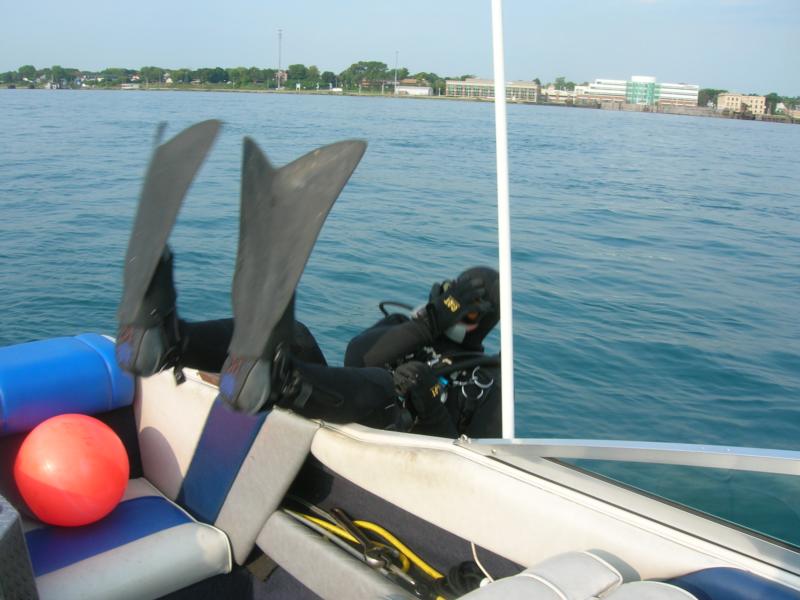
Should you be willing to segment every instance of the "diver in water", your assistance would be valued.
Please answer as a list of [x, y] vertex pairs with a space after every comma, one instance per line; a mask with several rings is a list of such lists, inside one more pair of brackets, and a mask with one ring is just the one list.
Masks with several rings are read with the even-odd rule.
[[449, 437], [464, 435], [477, 438], [502, 437], [502, 427], [499, 358], [484, 355], [483, 341], [499, 321], [499, 277], [497, 271], [488, 267], [473, 267], [460, 274], [455, 280], [434, 284], [427, 304], [410, 317], [400, 314], [388, 315], [352, 340], [346, 350], [345, 365], [353, 367], [382, 367], [392, 372], [397, 394], [413, 418], [412, 432]]

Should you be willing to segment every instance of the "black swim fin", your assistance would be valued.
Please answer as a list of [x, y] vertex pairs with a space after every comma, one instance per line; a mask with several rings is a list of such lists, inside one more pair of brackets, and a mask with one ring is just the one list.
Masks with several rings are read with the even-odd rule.
[[253, 140], [245, 137], [241, 192], [240, 234], [233, 288], [234, 333], [220, 378], [220, 394], [224, 401], [236, 410], [251, 413], [270, 407], [281, 399], [281, 387], [288, 375], [286, 360], [294, 329], [294, 293], [322, 226], [333, 204], [363, 155], [367, 144], [362, 141], [344, 141], [318, 149], [279, 169], [273, 168]]
[[[176, 295], [172, 279], [172, 257], [167, 241], [188, 188], [207, 154], [221, 126], [218, 120], [209, 120], [191, 126], [155, 149], [146, 174], [125, 259], [122, 297], [117, 313], [119, 327], [116, 345], [117, 360], [122, 368], [137, 375], [147, 376], [171, 365], [177, 341], [177, 315], [175, 309]], [[164, 129], [160, 124], [157, 135], [159, 139]]]

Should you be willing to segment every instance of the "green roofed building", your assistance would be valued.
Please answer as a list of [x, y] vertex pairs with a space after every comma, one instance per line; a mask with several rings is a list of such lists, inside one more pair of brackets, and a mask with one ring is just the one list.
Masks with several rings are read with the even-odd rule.
[[621, 103], [651, 106], [697, 106], [699, 90], [699, 85], [676, 83], [657, 83], [655, 78], [648, 76], [633, 76], [629, 81], [621, 80], [598, 79], [586, 86], [576, 86], [576, 101], [617, 102]]

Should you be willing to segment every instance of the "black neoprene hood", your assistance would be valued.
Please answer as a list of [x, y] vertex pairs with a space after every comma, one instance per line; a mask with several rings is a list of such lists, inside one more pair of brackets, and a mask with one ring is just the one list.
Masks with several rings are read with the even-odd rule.
[[485, 299], [491, 306], [489, 310], [483, 313], [476, 329], [467, 333], [461, 345], [469, 349], [481, 350], [483, 341], [500, 320], [500, 295], [499, 274], [495, 269], [484, 266], [477, 266], [466, 270], [458, 276], [456, 280], [478, 278], [483, 279], [486, 289], [486, 295]]

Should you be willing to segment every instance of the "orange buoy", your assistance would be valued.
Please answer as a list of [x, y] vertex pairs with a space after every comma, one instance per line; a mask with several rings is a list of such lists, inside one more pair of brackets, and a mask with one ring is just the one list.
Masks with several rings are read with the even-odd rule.
[[116, 507], [123, 495], [129, 478], [129, 460], [123, 444], [115, 432], [96, 418], [79, 414], [63, 414], [51, 418], [41, 423], [28, 434], [20, 448], [14, 464], [14, 477], [23, 498], [34, 515], [45, 523], [61, 526], [79, 526], [94, 522], [104, 517]]

